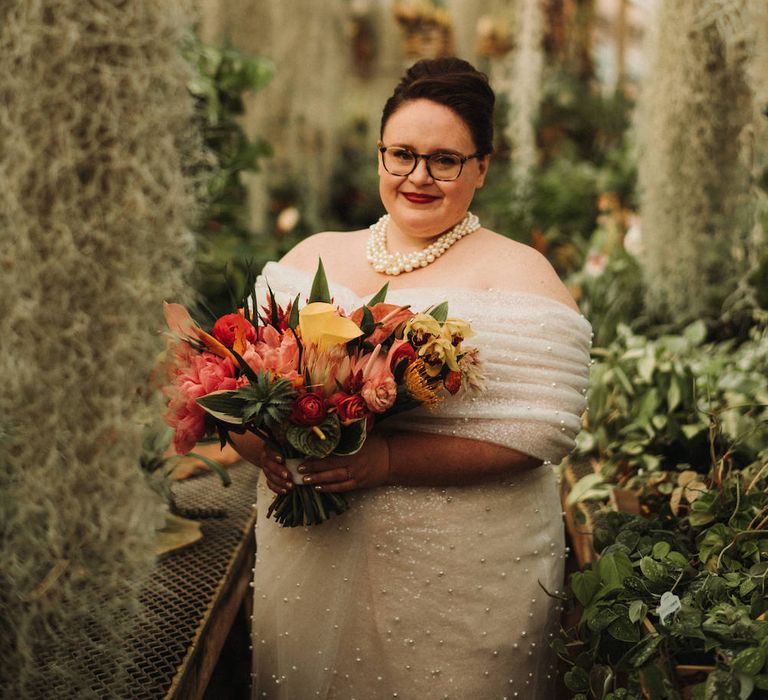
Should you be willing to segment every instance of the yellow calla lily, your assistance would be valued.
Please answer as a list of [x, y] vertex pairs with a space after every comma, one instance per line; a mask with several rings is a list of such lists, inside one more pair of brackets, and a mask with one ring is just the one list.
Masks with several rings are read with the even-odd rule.
[[316, 345], [322, 349], [334, 345], [342, 345], [362, 335], [362, 330], [350, 319], [340, 316], [336, 307], [331, 304], [320, 302], [313, 302], [305, 306], [299, 313], [299, 325], [303, 342]]

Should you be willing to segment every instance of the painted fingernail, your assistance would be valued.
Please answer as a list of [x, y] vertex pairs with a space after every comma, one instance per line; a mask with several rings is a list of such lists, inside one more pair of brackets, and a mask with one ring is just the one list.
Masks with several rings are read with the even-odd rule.
[[283, 456], [279, 455], [275, 455], [274, 457], [274, 461], [281, 464], [285, 461], [284, 460]]
[[317, 491], [323, 491], [322, 486], [318, 485], [313, 488]]
[[287, 471], [283, 471], [281, 475], [283, 479], [288, 480], [290, 476], [289, 472]]
[[302, 466], [299, 466], [297, 470], [300, 473], [304, 473], [307, 471], [306, 467]]
[[307, 484], [312, 482], [312, 477], [308, 476], [304, 476], [302, 480], [304, 483], [308, 483]]

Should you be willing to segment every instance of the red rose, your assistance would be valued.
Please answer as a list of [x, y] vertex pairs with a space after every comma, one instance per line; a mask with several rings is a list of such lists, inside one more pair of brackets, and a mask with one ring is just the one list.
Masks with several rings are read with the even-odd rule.
[[447, 375], [444, 380], [444, 385], [446, 388], [452, 395], [458, 392], [462, 385], [462, 376], [460, 372], [456, 371], [449, 371]]
[[330, 398], [336, 409], [339, 419], [342, 424], [347, 424], [366, 417], [371, 414], [363, 398], [358, 394], [348, 394], [338, 393]]
[[408, 342], [403, 342], [400, 346], [395, 349], [391, 356], [390, 363], [390, 368], [392, 371], [401, 360], [406, 360], [407, 364], [417, 358], [417, 354]]
[[308, 392], [299, 397], [294, 401], [291, 413], [289, 419], [293, 422], [299, 425], [312, 426], [320, 424], [325, 418], [327, 413], [327, 404], [324, 398], [318, 394], [313, 392]]
[[220, 317], [215, 323], [212, 330], [212, 335], [228, 348], [233, 348], [239, 328], [245, 339], [251, 342], [255, 342], [257, 340], [255, 327], [239, 313], [231, 313]]

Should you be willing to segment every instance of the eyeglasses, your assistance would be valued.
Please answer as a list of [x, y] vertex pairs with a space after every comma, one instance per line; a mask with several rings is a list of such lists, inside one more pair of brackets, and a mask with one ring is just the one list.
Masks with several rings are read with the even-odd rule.
[[419, 154], [407, 148], [395, 146], [391, 147], [380, 145], [378, 149], [382, 155], [382, 163], [387, 172], [393, 175], [404, 177], [409, 175], [416, 169], [419, 159], [424, 159], [427, 171], [431, 178], [438, 181], [452, 181], [458, 179], [463, 169], [464, 163], [481, 155], [479, 152], [468, 156], [462, 156], [457, 154], [445, 153]]

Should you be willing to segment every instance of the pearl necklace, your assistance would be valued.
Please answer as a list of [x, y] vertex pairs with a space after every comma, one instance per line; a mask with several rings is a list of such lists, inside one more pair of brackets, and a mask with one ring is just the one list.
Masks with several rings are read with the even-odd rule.
[[376, 223], [370, 226], [371, 234], [367, 244], [367, 259], [375, 271], [389, 275], [398, 275], [403, 272], [410, 272], [417, 268], [424, 267], [433, 262], [461, 238], [480, 228], [480, 223], [478, 217], [468, 211], [464, 219], [450, 230], [441, 235], [431, 244], [422, 250], [409, 253], [390, 253], [387, 247], [386, 236], [390, 217], [387, 213], [379, 219]]

